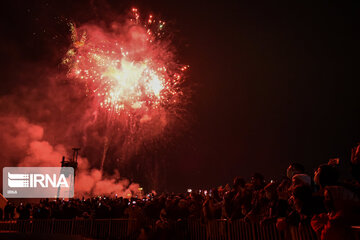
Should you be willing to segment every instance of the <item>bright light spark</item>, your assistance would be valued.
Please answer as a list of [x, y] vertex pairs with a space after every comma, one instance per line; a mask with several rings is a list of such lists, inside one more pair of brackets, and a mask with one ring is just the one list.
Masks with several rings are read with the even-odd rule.
[[[158, 36], [162, 36], [161, 32], [164, 28], [165, 22], [156, 20], [153, 15], [149, 15], [148, 20], [143, 23], [138, 10], [134, 7], [132, 10], [133, 17], [129, 20], [131, 28], [128, 32], [116, 33], [106, 33], [99, 29], [76, 28], [72, 23], [71, 26], [73, 46], [68, 52], [63, 62], [70, 67], [69, 75], [75, 78], [85, 82], [87, 88], [89, 93], [97, 97], [99, 105], [99, 107], [118, 113], [125, 111], [134, 111], [143, 108], [149, 110], [158, 108], [171, 102], [172, 97], [181, 93], [179, 86], [182, 79], [183, 73], [181, 73], [189, 67], [176, 65], [173, 59], [167, 56], [172, 56], [166, 46]], [[82, 35], [77, 33], [82, 31]]]

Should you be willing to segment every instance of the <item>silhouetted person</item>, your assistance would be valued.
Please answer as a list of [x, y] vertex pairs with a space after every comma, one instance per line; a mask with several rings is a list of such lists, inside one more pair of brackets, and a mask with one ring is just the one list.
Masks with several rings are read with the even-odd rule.
[[4, 220], [6, 221], [14, 219], [14, 212], [15, 208], [14, 207], [10, 201], [8, 201], [4, 209]]
[[297, 174], [303, 174], [305, 173], [305, 169], [303, 165], [299, 163], [291, 163], [287, 169], [287, 174], [286, 174], [289, 179], [292, 179], [293, 176]]

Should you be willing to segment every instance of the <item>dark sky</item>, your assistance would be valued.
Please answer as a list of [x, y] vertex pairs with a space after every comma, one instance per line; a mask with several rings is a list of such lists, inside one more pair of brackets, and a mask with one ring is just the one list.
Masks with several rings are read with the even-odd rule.
[[[252, 3], [220, 1], [121, 1], [6, 1], [1, 8], [1, 48], [2, 95], [15, 90], [20, 84], [30, 84], [18, 76], [20, 72], [30, 68], [31, 64], [39, 62], [55, 67], [67, 47], [66, 24], [60, 24], [58, 19], [70, 19], [78, 23], [103, 20], [111, 22], [111, 17], [126, 12], [131, 6], [136, 6], [143, 12], [152, 12], [171, 23], [173, 27], [180, 61], [191, 66], [188, 78], [194, 92], [189, 110], [192, 114], [191, 129], [187, 140], [193, 147], [186, 147], [171, 160], [169, 189], [178, 191], [191, 187], [205, 187], [224, 184], [237, 175], [248, 177], [255, 171], [262, 172], [268, 179], [283, 174], [288, 164], [294, 161], [302, 162], [310, 173], [320, 163], [326, 162], [330, 157], [340, 157], [343, 162], [348, 161], [350, 149], [360, 138], [360, 90], [358, 64], [359, 3], [348, 1], [333, 3], [314, 1], [300, 1], [289, 3], [276, 3], [270, 0], [263, 3]], [[57, 40], [52, 39], [57, 34]]]

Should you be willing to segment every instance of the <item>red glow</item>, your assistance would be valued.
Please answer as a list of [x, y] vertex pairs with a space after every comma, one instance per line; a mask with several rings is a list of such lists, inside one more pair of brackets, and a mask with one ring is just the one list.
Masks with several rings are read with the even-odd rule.
[[[94, 109], [105, 111], [106, 126], [103, 132], [104, 138], [104, 148], [101, 163], [102, 170], [109, 146], [115, 144], [123, 159], [127, 159], [142, 146], [144, 142], [149, 141], [163, 134], [165, 129], [175, 129], [174, 119], [182, 119], [180, 109], [184, 100], [182, 85], [184, 73], [188, 66], [177, 64], [170, 46], [170, 41], [164, 38], [165, 22], [156, 20], [151, 14], [147, 19], [142, 19], [137, 9], [133, 7], [131, 16], [126, 22], [121, 24], [113, 23], [110, 30], [94, 25], [85, 25], [77, 28], [71, 23], [72, 39], [73, 45], [68, 51], [63, 61], [69, 68], [69, 78], [81, 83], [85, 86], [87, 96], [94, 100]], [[117, 136], [122, 136], [121, 140], [115, 140], [111, 137], [113, 132], [117, 132]]]
[[165, 22], [160, 21], [156, 22], [151, 14], [145, 24], [141, 24], [140, 15], [137, 9], [133, 7], [132, 12], [132, 16], [129, 20], [126, 27], [122, 26], [120, 31], [107, 32], [98, 27], [92, 26], [88, 26], [77, 28], [72, 24], [72, 34], [73, 46], [68, 52], [64, 62], [70, 66], [69, 76], [85, 83], [89, 95], [96, 96], [99, 107], [115, 113], [134, 111], [140, 109], [149, 111], [171, 103], [174, 96], [182, 93], [179, 84], [182, 79], [183, 71], [187, 69], [187, 66], [180, 66], [174, 63], [173, 55], [168, 49], [167, 44], [163, 43], [160, 32], [164, 29]]

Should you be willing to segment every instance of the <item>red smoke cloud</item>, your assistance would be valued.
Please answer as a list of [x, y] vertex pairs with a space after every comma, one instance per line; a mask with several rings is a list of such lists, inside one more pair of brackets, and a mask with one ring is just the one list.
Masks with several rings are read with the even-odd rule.
[[[59, 167], [62, 156], [68, 155], [63, 145], [52, 146], [49, 142], [43, 139], [44, 129], [38, 125], [29, 123], [25, 118], [19, 117], [0, 117], [0, 130], [2, 134], [0, 136], [0, 143], [3, 147], [0, 157], [6, 161], [2, 161], [2, 167], [9, 166], [34, 167]], [[129, 180], [121, 179], [119, 172], [111, 176], [105, 178], [98, 169], [91, 169], [87, 159], [81, 157], [77, 160], [79, 164], [76, 178], [75, 191], [75, 196], [108, 195], [112, 195], [116, 194], [119, 196], [128, 197], [134, 195], [140, 195], [139, 189], [139, 185], [134, 183], [130, 184]]]
[[[165, 22], [151, 20], [145, 27], [138, 17], [135, 22], [127, 21], [112, 24], [110, 28], [92, 24], [85, 24], [78, 29], [78, 35], [73, 40], [71, 47], [75, 54], [66, 56], [71, 71], [66, 73], [64, 64], [55, 69], [46, 67], [46, 63], [42, 62], [27, 63], [27, 68], [18, 75], [22, 82], [32, 83], [12, 89], [12, 93], [0, 97], [0, 137], [2, 166], [60, 166], [62, 156], [68, 156], [72, 147], [80, 147], [79, 168], [77, 174], [75, 194], [83, 194], [87, 195], [104, 193], [128, 196], [129, 192], [137, 194], [139, 186], [126, 178], [149, 183], [150, 188], [155, 188], [161, 183], [160, 176], [165, 176], [166, 160], [161, 154], [162, 149], [171, 144], [173, 137], [179, 135], [186, 124], [185, 109], [187, 96], [182, 85], [182, 72], [187, 68], [176, 63], [168, 39], [163, 38], [163, 33], [149, 37], [148, 29], [153, 27], [164, 28]], [[95, 54], [104, 53], [99, 57], [107, 63], [119, 60], [119, 64], [112, 68], [89, 65], [88, 75], [80, 65], [73, 64], [81, 55], [84, 59], [88, 53]], [[127, 76], [126, 67], [145, 76], [146, 80], [134, 78], [127, 79], [130, 85], [123, 85], [123, 76]], [[102, 74], [106, 79], [106, 83], [90, 72], [98, 69], [106, 71]], [[124, 44], [123, 50], [116, 48], [110, 59], [107, 51], [116, 46], [116, 42]], [[110, 99], [106, 92], [110, 93], [111, 87], [121, 88], [112, 93], [115, 98]], [[123, 91], [132, 93], [126, 99], [121, 98]], [[107, 44], [105, 49], [90, 50], [96, 48], [100, 48], [103, 41]], [[87, 31], [88, 42], [80, 36]], [[75, 74], [78, 69], [85, 72], [81, 76]], [[109, 107], [114, 110], [114, 104], [119, 106], [116, 111], [108, 111]], [[102, 90], [103, 95], [97, 95], [96, 89]], [[126, 63], [123, 57], [116, 54], [126, 54]], [[137, 91], [130, 92], [134, 85]], [[88, 79], [78, 79], [82, 76]]]

